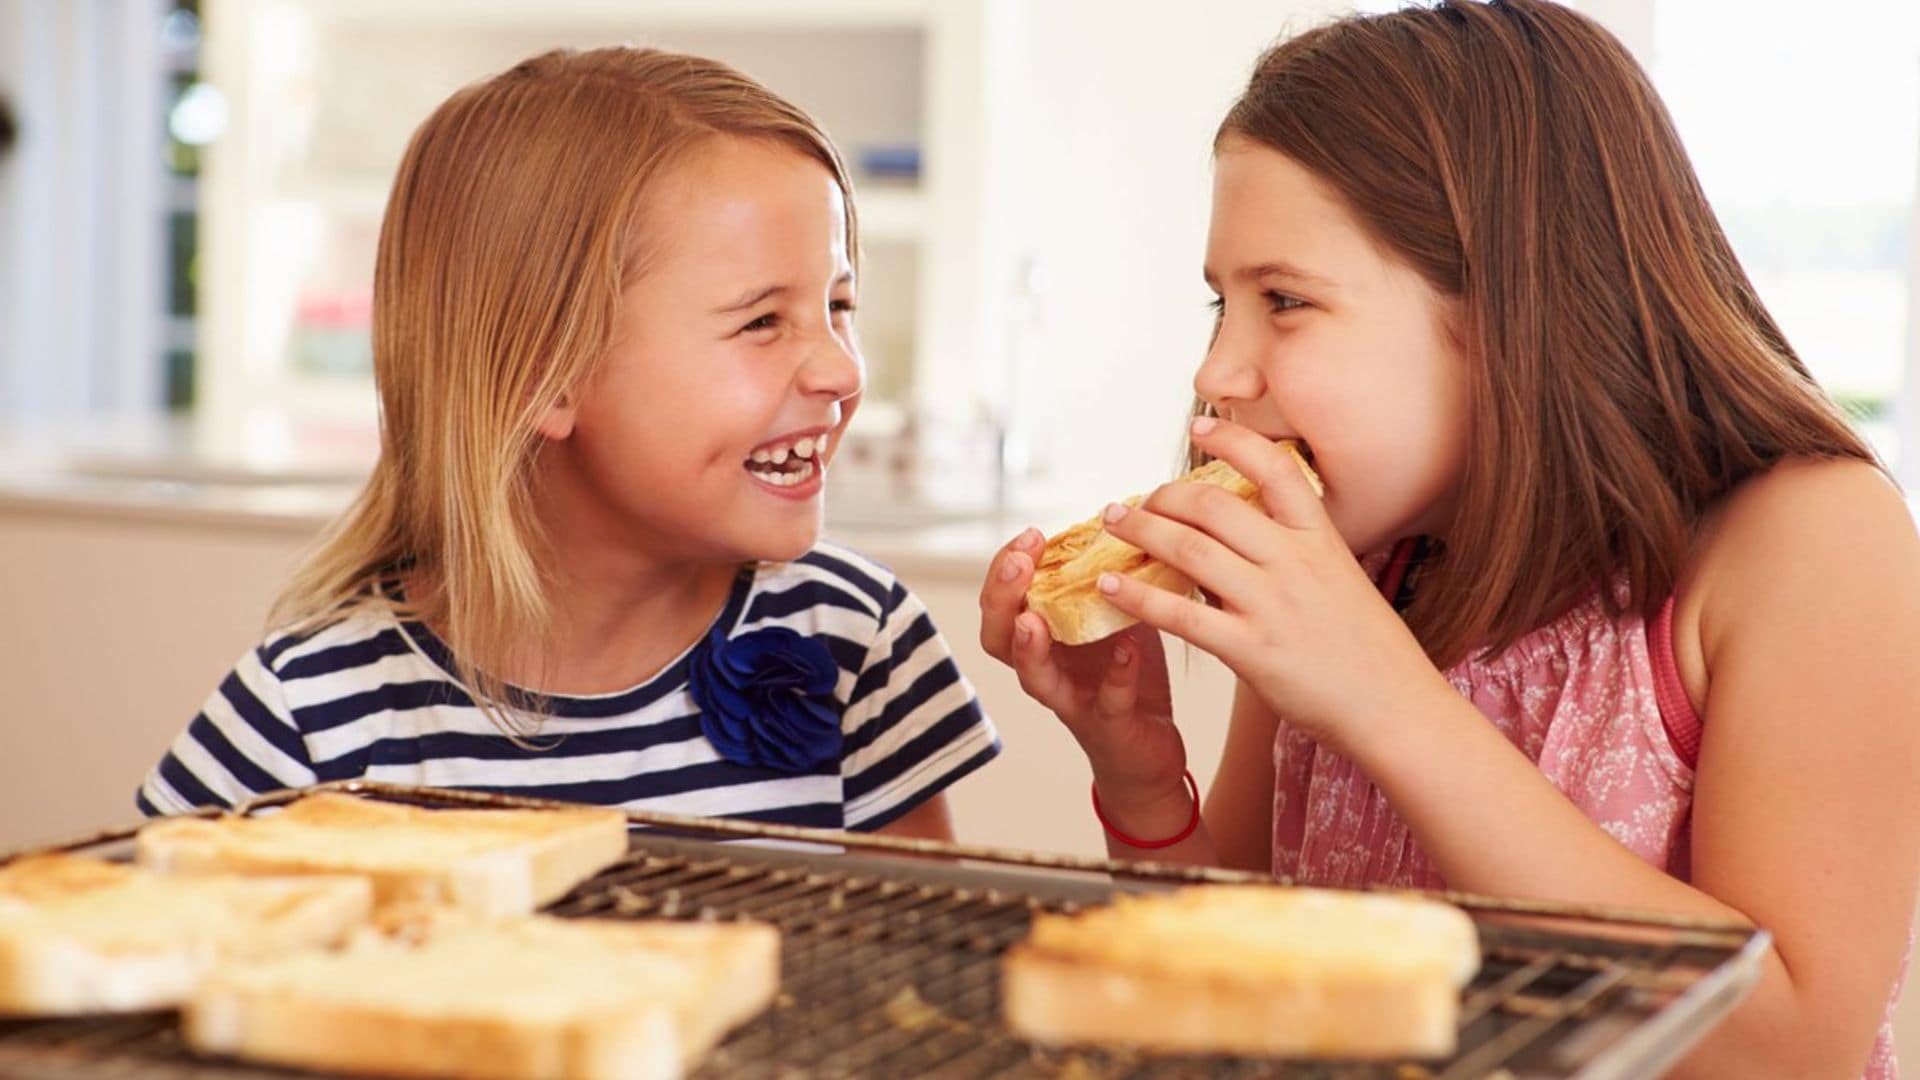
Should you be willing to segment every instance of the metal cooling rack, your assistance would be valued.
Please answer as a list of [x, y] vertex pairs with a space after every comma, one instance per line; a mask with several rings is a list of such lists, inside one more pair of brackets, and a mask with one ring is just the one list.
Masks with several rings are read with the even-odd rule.
[[[1266, 881], [1232, 871], [1038, 855], [935, 842], [633, 812], [636, 832], [629, 855], [547, 909], [561, 916], [703, 919], [753, 918], [776, 925], [783, 934], [782, 987], [775, 1005], [712, 1051], [696, 1077], [1377, 1077], [1410, 1080], [1505, 1076], [1516, 1079], [1650, 1077], [1676, 1061], [1757, 979], [1767, 935], [1751, 927], [1621, 911], [1441, 894], [1474, 917], [1482, 940], [1483, 966], [1463, 996], [1458, 1052], [1450, 1060], [1386, 1065], [1153, 1056], [1033, 1047], [1012, 1037], [999, 1023], [999, 956], [1025, 935], [1034, 912], [1074, 910], [1123, 890], [1152, 890], [1190, 883]], [[183, 1046], [169, 1014], [63, 1020], [0, 1020], [0, 1073], [10, 1076], [230, 1078], [299, 1075], [194, 1056]], [[541, 808], [559, 804], [488, 794], [351, 781], [317, 787], [428, 806]], [[137, 826], [42, 849], [118, 856], [126, 850]], [[256, 799], [241, 812], [269, 810], [307, 793], [293, 790]]]

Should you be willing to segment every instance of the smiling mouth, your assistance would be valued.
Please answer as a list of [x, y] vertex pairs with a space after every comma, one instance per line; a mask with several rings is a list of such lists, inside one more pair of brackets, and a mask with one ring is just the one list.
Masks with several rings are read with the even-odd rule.
[[792, 486], [803, 483], [812, 478], [823, 466], [829, 443], [829, 435], [821, 434], [758, 447], [743, 464], [744, 468], [756, 478], [775, 486]]

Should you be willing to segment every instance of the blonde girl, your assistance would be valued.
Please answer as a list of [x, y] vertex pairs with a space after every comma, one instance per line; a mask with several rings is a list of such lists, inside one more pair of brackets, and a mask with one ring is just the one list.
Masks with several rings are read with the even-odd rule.
[[138, 804], [149, 814], [238, 801], [263, 790], [355, 777], [492, 790], [671, 812], [936, 836], [952, 833], [943, 789], [996, 754], [999, 742], [919, 601], [881, 566], [821, 538], [823, 480], [864, 385], [853, 316], [858, 286], [856, 222], [847, 173], [827, 137], [801, 110], [715, 61], [641, 48], [548, 52], [453, 95], [416, 132], [396, 178], [381, 233], [375, 280], [375, 373], [382, 407], [380, 459], [365, 490], [280, 597], [274, 634], [243, 657], [143, 785]]

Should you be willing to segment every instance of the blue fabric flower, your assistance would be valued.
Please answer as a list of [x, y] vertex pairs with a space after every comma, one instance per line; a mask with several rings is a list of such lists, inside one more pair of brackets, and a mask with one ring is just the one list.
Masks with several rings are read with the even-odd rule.
[[690, 658], [689, 691], [702, 712], [701, 729], [723, 758], [739, 764], [769, 768], [789, 773], [804, 773], [840, 755], [843, 739], [839, 707], [834, 695], [840, 671], [825, 643], [783, 627], [770, 627], [730, 638], [718, 624]]

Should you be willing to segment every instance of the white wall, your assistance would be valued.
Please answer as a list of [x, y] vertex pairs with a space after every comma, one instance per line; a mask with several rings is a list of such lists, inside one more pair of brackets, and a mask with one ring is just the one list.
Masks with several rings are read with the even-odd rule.
[[1210, 325], [1201, 273], [1211, 188], [1211, 141], [1220, 118], [1243, 87], [1258, 54], [1284, 31], [1303, 29], [1350, 5], [1306, 0], [1168, 5], [1136, 0], [1053, 0], [1027, 8], [1025, 46], [1018, 65], [1020, 114], [1011, 241], [1015, 262], [1028, 256], [1045, 283], [1024, 352], [1023, 410], [1034, 426], [1043, 500], [1088, 505], [1154, 485], [1170, 475]]

